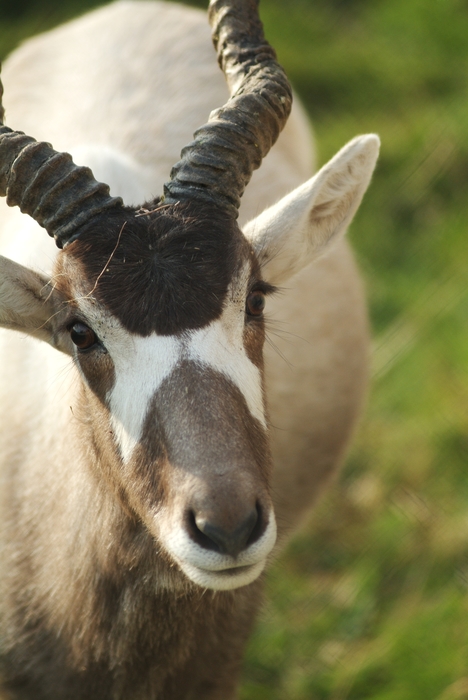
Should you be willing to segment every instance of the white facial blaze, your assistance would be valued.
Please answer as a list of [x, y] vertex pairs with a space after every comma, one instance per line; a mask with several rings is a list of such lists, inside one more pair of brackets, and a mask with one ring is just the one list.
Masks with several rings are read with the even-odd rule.
[[226, 306], [220, 318], [200, 330], [186, 332], [179, 336], [160, 336], [155, 333], [148, 337], [136, 336], [125, 330], [116, 320], [99, 312], [94, 304], [88, 301], [79, 303], [83, 311], [112, 358], [115, 371], [115, 383], [108, 397], [113, 430], [124, 461], [128, 461], [140, 439], [151, 401], [163, 381], [167, 379], [181, 361], [188, 360], [221, 373], [233, 383], [243, 395], [250, 412], [265, 428], [265, 419], [260, 371], [249, 359], [243, 344], [243, 335], [245, 319], [245, 299], [248, 277], [248, 267], [228, 292]]
[[[205, 327], [173, 336], [161, 336], [154, 333], [146, 338], [131, 334], [112, 316], [102, 311], [92, 299], [82, 298], [78, 303], [86, 319], [97, 334], [113, 362], [115, 378], [114, 384], [107, 397], [115, 439], [124, 462], [127, 464], [140, 440], [152, 401], [162, 383], [170, 378], [182, 362], [193, 362], [197, 369], [205, 367], [224, 376], [237, 387], [243, 396], [252, 416], [266, 428], [263, 400], [261, 372], [248, 357], [244, 344], [245, 314], [245, 301], [249, 276], [248, 266], [228, 291], [225, 307], [220, 317]], [[177, 517], [169, 517], [164, 521], [160, 533], [162, 544], [188, 578], [199, 586], [216, 590], [227, 590], [250, 584], [259, 576], [276, 541], [276, 526], [274, 514], [271, 509], [266, 513], [267, 525], [262, 535], [236, 557], [206, 549], [195, 542]]]
[[116, 352], [113, 356], [116, 381], [109, 398], [113, 427], [116, 440], [120, 447], [123, 460], [128, 461], [140, 437], [151, 399], [161, 384], [171, 373], [181, 357], [182, 343], [179, 339], [172, 336], [159, 336], [155, 334], [146, 338], [134, 336], [129, 338], [130, 342], [126, 354]]
[[228, 291], [226, 306], [220, 318], [206, 327], [191, 333], [188, 354], [189, 359], [205, 364], [230, 379], [243, 395], [251, 414], [266, 428], [266, 423], [263, 400], [261, 376], [260, 370], [251, 361], [248, 357], [243, 342], [243, 337], [245, 322], [245, 303], [250, 273], [250, 265], [245, 265], [238, 278], [231, 285]]
[[[240, 391], [244, 397], [251, 414], [266, 428], [266, 423], [264, 410], [260, 370], [254, 365], [248, 357], [242, 342], [242, 329], [235, 327], [237, 318], [233, 318], [232, 308], [228, 307], [222, 317], [205, 328], [191, 334], [187, 350], [187, 357], [201, 364], [206, 365], [227, 377]], [[242, 327], [244, 322], [242, 310]]]

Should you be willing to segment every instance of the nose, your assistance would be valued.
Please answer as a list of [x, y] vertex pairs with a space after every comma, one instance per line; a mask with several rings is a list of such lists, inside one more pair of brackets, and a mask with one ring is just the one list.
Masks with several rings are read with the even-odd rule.
[[197, 512], [189, 511], [188, 526], [190, 537], [203, 548], [236, 557], [260, 538], [266, 528], [260, 505], [257, 503], [254, 508], [245, 509], [242, 514], [237, 514], [237, 519], [217, 517], [215, 513], [201, 510]]

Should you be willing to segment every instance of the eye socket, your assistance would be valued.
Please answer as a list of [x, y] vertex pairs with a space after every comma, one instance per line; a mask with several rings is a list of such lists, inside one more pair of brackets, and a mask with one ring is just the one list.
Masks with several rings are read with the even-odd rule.
[[265, 306], [265, 295], [262, 291], [256, 290], [249, 293], [247, 297], [246, 304], [246, 313], [251, 316], [257, 317], [257, 318], [262, 316]]
[[97, 337], [92, 329], [85, 324], [80, 322], [76, 322], [69, 328], [71, 340], [79, 350], [86, 350], [92, 347], [97, 341]]

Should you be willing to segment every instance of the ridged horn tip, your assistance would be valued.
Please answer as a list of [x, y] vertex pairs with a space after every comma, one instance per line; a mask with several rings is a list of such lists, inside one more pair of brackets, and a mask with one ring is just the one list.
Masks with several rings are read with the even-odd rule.
[[218, 53], [218, 59], [231, 89], [232, 97], [225, 106], [211, 113], [208, 123], [195, 132], [193, 142], [183, 149], [180, 161], [172, 168], [171, 180], [164, 185], [164, 200], [170, 204], [183, 199], [207, 202], [224, 209], [228, 215], [237, 218], [241, 197], [254, 169], [258, 168], [286, 123], [292, 104], [292, 91], [283, 70], [276, 60], [276, 54], [264, 37], [262, 25], [258, 16], [258, 0], [212, 0], [208, 9], [214, 43]]

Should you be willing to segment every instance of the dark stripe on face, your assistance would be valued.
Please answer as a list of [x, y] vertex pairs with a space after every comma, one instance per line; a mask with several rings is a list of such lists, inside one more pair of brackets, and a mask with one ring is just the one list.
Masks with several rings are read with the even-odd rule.
[[156, 332], [160, 335], [174, 335], [184, 331], [203, 327], [221, 315], [229, 283], [243, 264], [253, 258], [252, 250], [236, 224], [214, 209], [197, 210], [197, 216], [192, 215], [191, 204], [162, 208], [151, 215], [139, 216], [129, 208], [118, 214], [97, 217], [65, 251], [64, 273], [70, 277], [74, 274], [89, 282], [89, 290], [130, 332], [143, 336]]
[[97, 349], [87, 353], [83, 353], [77, 352], [77, 358], [80, 366], [92, 391], [99, 399], [104, 404], [115, 383], [115, 370], [113, 362], [109, 354], [104, 348], [98, 347]]
[[219, 373], [190, 361], [184, 361], [177, 368], [162, 384], [152, 402], [137, 451], [144, 450], [149, 464], [154, 458], [161, 459], [161, 440], [171, 473], [160, 476], [175, 489], [192, 476], [206, 484], [208, 490], [223, 497], [235, 494], [238, 485], [244, 480], [255, 485], [261, 498], [267, 495], [271, 461], [266, 430], [251, 416], [241, 392], [227, 379]]

